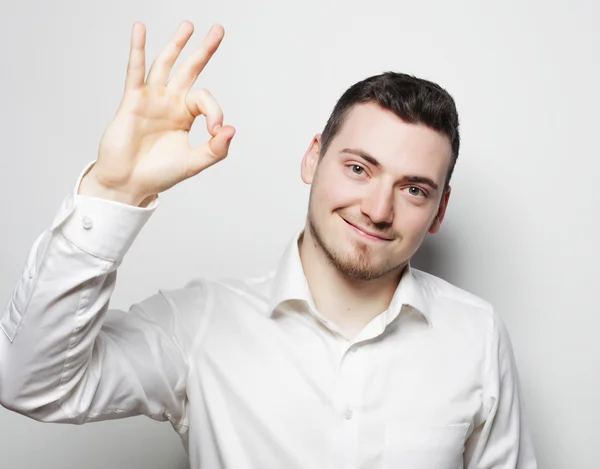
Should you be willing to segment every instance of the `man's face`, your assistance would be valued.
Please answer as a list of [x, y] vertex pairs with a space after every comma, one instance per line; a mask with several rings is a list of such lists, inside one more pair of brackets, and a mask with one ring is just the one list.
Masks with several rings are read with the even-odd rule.
[[446, 136], [421, 124], [407, 124], [392, 112], [384, 109], [373, 103], [355, 105], [349, 113], [340, 131], [331, 142], [326, 154], [319, 159], [320, 135], [315, 137], [303, 160], [302, 179], [311, 186], [307, 223], [307, 227], [316, 245], [339, 271], [354, 279], [371, 280], [401, 269], [417, 250], [427, 232], [436, 233], [441, 223], [450, 193], [441, 194], [451, 159], [451, 144]]

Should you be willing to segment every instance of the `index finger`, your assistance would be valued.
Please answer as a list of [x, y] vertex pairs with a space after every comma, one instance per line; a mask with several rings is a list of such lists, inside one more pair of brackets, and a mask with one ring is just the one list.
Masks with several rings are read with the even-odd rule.
[[218, 24], [214, 24], [211, 28], [203, 40], [199, 48], [187, 58], [178, 68], [166, 86], [176, 91], [185, 92], [189, 91], [208, 62], [219, 46], [224, 36], [224, 28]]

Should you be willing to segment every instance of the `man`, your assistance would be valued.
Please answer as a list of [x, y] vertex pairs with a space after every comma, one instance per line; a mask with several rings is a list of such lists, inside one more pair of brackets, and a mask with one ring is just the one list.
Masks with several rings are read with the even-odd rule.
[[[536, 463], [521, 404], [518, 376], [507, 331], [489, 303], [429, 274], [411, 268], [409, 262], [426, 234], [439, 231], [451, 192], [449, 183], [459, 150], [458, 118], [452, 97], [435, 83], [390, 72], [355, 83], [339, 100], [322, 134], [315, 135], [302, 161], [301, 178], [312, 187], [305, 228], [294, 237], [275, 272], [262, 278], [224, 281], [195, 280], [178, 290], [162, 291], [122, 312], [108, 307], [119, 264], [158, 203], [158, 194], [226, 157], [235, 128], [223, 125], [222, 110], [207, 90], [189, 91], [223, 38], [223, 27], [214, 25], [200, 47], [169, 77], [174, 63], [193, 32], [193, 25], [185, 21], [145, 76], [145, 27], [134, 24], [125, 90], [117, 115], [102, 137], [97, 160], [87, 166], [51, 226], [35, 241], [24, 272], [0, 321], [0, 398], [3, 406], [41, 421], [81, 423], [143, 414], [157, 420], [168, 420], [181, 436], [193, 468], [504, 468], [536, 468]], [[188, 147], [188, 132], [197, 116], [205, 115], [211, 139], [197, 149]]]

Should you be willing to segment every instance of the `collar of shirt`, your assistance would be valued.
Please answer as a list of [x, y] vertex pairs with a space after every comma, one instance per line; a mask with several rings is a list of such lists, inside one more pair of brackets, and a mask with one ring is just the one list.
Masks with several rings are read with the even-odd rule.
[[[279, 305], [287, 300], [304, 300], [312, 313], [324, 320], [317, 310], [302, 266], [297, 242], [305, 229], [300, 229], [295, 234], [285, 250], [281, 258], [274, 276], [268, 308], [268, 313], [271, 317]], [[388, 308], [381, 315], [384, 328], [396, 318], [404, 305], [410, 306], [425, 318], [430, 328], [433, 326], [425, 295], [412, 267], [409, 262], [400, 280]]]

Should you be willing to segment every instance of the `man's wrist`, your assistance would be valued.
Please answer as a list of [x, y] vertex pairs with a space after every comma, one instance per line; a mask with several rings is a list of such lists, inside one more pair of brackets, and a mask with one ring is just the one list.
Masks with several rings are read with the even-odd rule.
[[149, 196], [135, 195], [113, 189], [108, 188], [99, 183], [91, 170], [82, 178], [77, 194], [87, 196], [99, 198], [114, 201], [121, 203], [138, 207], [142, 206], [146, 207], [156, 196]]

